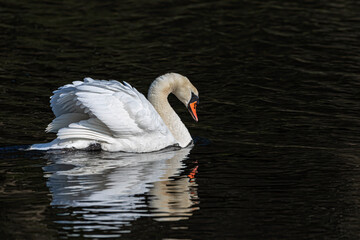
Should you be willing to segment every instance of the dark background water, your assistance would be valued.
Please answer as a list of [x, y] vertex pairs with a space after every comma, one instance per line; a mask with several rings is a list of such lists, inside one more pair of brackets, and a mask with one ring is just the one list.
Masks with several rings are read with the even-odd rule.
[[[48, 102], [52, 91], [64, 84], [87, 77], [125, 80], [145, 94], [152, 79], [171, 70], [186, 75], [199, 90], [201, 104], [198, 109], [199, 122], [195, 124], [182, 105], [172, 96], [170, 100], [192, 134], [210, 140], [210, 144], [196, 144], [189, 154], [179, 152], [178, 159], [166, 154], [141, 158], [131, 156], [110, 156], [105, 153], [34, 153], [2, 150], [0, 161], [0, 232], [4, 239], [39, 239], [111, 237], [129, 239], [357, 239], [360, 235], [360, 92], [359, 64], [360, 60], [360, 4], [355, 1], [157, 1], [142, 1], [96, 2], [64, 0], [60, 1], [0, 1], [0, 146], [4, 147], [50, 141], [56, 136], [43, 132], [53, 117]], [[118, 201], [99, 199], [98, 192], [103, 196], [116, 197]], [[97, 198], [94, 202], [81, 201], [88, 196]], [[123, 183], [132, 183], [124, 189], [119, 189]], [[164, 205], [158, 202], [168, 197]]]

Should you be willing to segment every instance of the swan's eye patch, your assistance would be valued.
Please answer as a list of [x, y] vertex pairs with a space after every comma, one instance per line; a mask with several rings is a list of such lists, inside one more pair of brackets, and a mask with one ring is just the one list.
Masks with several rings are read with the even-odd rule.
[[196, 105], [199, 105], [199, 97], [192, 92], [192, 95], [190, 100], [189, 103], [190, 104], [194, 102], [196, 102]]

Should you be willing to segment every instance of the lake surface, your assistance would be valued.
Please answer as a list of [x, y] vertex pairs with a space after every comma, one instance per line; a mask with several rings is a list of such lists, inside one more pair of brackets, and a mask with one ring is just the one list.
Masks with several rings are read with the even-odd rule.
[[[206, 1], [128, 1], [91, 3], [84, 1], [0, 1], [0, 180], [0, 239], [99, 239], [104, 238], [127, 239], [358, 239], [360, 234], [360, 3], [352, 1]], [[181, 150], [169, 149], [156, 153], [136, 154], [73, 151], [33, 152], [18, 151], [16, 146], [51, 141], [56, 135], [43, 132], [53, 115], [49, 106], [49, 97], [59, 86], [85, 78], [126, 80], [144, 94], [154, 78], [167, 72], [177, 72], [187, 76], [200, 92], [199, 122], [195, 123], [181, 103], [173, 95], [169, 99], [196, 140], [196, 145]]]

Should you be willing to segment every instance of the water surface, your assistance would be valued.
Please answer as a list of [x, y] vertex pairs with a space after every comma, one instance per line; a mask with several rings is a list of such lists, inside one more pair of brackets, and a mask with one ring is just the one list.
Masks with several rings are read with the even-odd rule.
[[199, 122], [195, 123], [180, 102], [173, 97], [169, 99], [193, 136], [203, 139], [191, 148], [142, 155], [112, 154], [100, 152], [20, 152], [13, 149], [1, 150], [0, 165], [0, 232], [4, 239], [112, 238], [135, 239], [356, 239], [360, 234], [359, 182], [360, 150], [359, 84], [360, 36], [360, 4], [353, 1], [307, 1], [299, 3], [288, 1], [131, 1], [90, 3], [68, 0], [57, 2], [19, 1], [0, 1], [0, 146], [5, 147], [50, 141], [56, 136], [43, 132], [53, 117], [48, 103], [51, 92], [60, 86], [85, 77], [125, 80], [144, 93], [157, 76], [172, 71], [186, 75], [199, 90], [201, 104], [198, 109]]

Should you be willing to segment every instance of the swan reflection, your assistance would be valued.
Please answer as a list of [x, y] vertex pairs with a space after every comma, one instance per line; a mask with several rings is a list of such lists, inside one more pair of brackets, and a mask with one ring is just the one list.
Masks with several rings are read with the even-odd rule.
[[[94, 222], [98, 223], [102, 229], [110, 226], [127, 224], [142, 216], [149, 216], [160, 221], [173, 221], [188, 218], [197, 207], [193, 206], [198, 202], [196, 180], [181, 173], [185, 166], [183, 160], [187, 158], [191, 148], [178, 149], [180, 150], [169, 149], [159, 152], [142, 154], [76, 151], [72, 152], [59, 151], [50, 153], [45, 156], [48, 160], [48, 165], [44, 168], [47, 184], [52, 194], [52, 200], [51, 205], [58, 208], [66, 208], [66, 212], [71, 212], [71, 216], [75, 216], [76, 221], [81, 220], [86, 222], [91, 221], [91, 227], [95, 227]], [[76, 224], [67, 218], [59, 223], [65, 224]], [[85, 227], [82, 221], [80, 225]]]

